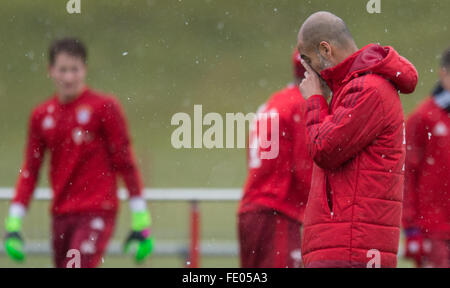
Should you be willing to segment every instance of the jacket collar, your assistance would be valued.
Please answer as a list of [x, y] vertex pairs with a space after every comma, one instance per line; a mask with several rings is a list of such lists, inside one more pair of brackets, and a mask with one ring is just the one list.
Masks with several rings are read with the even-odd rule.
[[325, 80], [332, 91], [335, 92], [342, 86], [351, 78], [356, 70], [354, 66], [355, 61], [360, 55], [366, 49], [377, 45], [375, 44], [369, 44], [356, 52], [347, 58], [342, 62], [335, 66], [324, 70], [321, 73], [322, 78]]

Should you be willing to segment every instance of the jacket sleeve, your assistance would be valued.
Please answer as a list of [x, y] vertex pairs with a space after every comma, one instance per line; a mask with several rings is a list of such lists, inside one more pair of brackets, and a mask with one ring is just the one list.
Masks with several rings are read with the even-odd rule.
[[338, 105], [332, 114], [329, 113], [328, 105], [325, 99], [322, 95], [315, 95], [309, 98], [307, 102], [307, 130], [309, 138], [309, 148], [312, 158], [319, 167], [326, 169], [335, 169], [354, 156], [372, 142], [382, 130], [384, 123], [384, 113], [381, 98], [376, 88], [370, 86], [367, 88], [361, 87], [353, 87], [344, 92], [344, 98]]
[[421, 172], [421, 167], [423, 160], [427, 134], [428, 132], [420, 114], [415, 112], [408, 120], [406, 126], [406, 140], [407, 146], [405, 166], [405, 177], [403, 213], [403, 217], [402, 221], [405, 229], [418, 227], [416, 223], [418, 214], [417, 197], [417, 179]]
[[46, 147], [45, 142], [41, 134], [39, 121], [36, 112], [33, 111], [30, 118], [28, 126], [28, 132], [24, 158], [24, 162], [20, 171], [16, 187], [16, 193], [13, 199], [12, 203], [19, 203], [26, 207], [28, 207], [30, 201], [37, 182], [38, 181], [40, 168], [42, 164]]
[[122, 176], [128, 191], [130, 197], [140, 196], [142, 192], [142, 181], [135, 162], [133, 151], [132, 151], [130, 138], [128, 133], [128, 129], [124, 114], [119, 103], [115, 99], [111, 98], [111, 101], [108, 102], [105, 107], [104, 124], [105, 136], [113, 168], [116, 172]]

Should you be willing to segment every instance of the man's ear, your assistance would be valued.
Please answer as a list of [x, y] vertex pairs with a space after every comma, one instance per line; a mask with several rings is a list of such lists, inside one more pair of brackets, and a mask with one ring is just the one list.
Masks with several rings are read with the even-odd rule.
[[328, 42], [324, 41], [321, 41], [319, 45], [319, 53], [324, 57], [328, 59], [332, 58], [331, 57], [332, 52], [331, 51], [331, 46]]

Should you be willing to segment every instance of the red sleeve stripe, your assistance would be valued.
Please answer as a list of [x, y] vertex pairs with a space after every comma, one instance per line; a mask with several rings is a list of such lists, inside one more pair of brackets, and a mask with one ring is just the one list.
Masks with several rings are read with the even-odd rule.
[[[326, 124], [325, 124], [323, 129], [320, 129], [318, 134], [316, 138], [320, 144], [321, 140], [325, 138], [329, 133], [332, 129], [332, 128], [340, 123], [342, 119], [345, 115], [348, 110], [349, 109], [343, 109], [343, 110], [336, 113], [332, 120]], [[350, 91], [358, 91], [360, 92], [356, 93], [347, 99], [345, 104], [344, 105], [345, 108], [352, 108], [355, 106], [357, 99], [361, 96], [363, 88], [364, 82], [364, 78], [366, 77], [361, 77], [355, 80], [358, 82], [352, 83], [352, 88], [351, 86]]]
[[364, 85], [365, 76], [361, 76], [363, 77], [360, 77], [360, 80], [357, 86], [357, 91], [359, 91], [358, 93], [354, 95], [352, 100], [351, 102], [351, 106], [349, 107], [353, 108], [356, 104], [356, 102], [359, 98], [361, 96]]

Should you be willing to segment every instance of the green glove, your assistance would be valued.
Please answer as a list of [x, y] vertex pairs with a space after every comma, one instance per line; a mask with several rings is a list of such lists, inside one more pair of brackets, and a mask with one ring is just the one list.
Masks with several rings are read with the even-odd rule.
[[138, 212], [132, 212], [132, 230], [126, 240], [124, 245], [124, 249], [125, 253], [129, 253], [133, 251], [135, 259], [137, 263], [142, 263], [145, 259], [149, 257], [153, 250], [154, 244], [154, 239], [151, 235], [151, 229], [150, 231], [151, 221], [151, 217], [149, 211], [142, 211]]
[[5, 250], [9, 257], [17, 262], [21, 262], [25, 260], [25, 255], [23, 247], [24, 243], [20, 233], [21, 228], [22, 224], [22, 219], [18, 217], [8, 217], [5, 222], [5, 228], [7, 233], [5, 239]]

